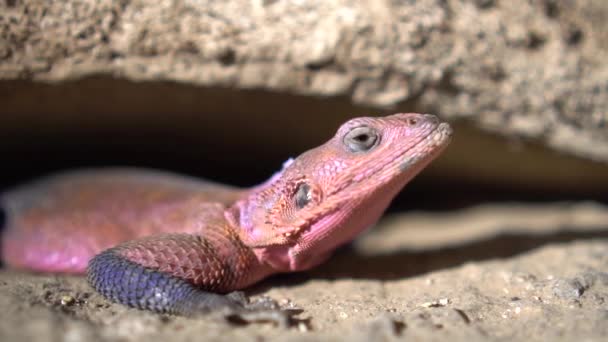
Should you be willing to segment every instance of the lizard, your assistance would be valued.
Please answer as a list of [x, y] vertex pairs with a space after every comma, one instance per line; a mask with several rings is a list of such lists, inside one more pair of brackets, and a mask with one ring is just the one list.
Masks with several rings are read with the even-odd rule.
[[1, 241], [2, 260], [10, 267], [36, 271], [80, 274], [85, 273], [91, 286], [109, 300], [133, 307], [164, 313], [187, 315], [208, 312], [220, 308], [244, 310], [243, 299], [224, 294], [243, 289], [275, 273], [307, 270], [325, 262], [336, 248], [349, 242], [379, 219], [396, 194], [446, 148], [452, 136], [451, 126], [430, 114], [400, 113], [384, 117], [361, 117], [352, 119], [343, 124], [329, 141], [290, 160], [266, 182], [248, 189], [229, 186], [165, 172], [140, 169], [96, 169], [59, 173], [2, 194], [0, 203], [6, 214], [6, 222]]

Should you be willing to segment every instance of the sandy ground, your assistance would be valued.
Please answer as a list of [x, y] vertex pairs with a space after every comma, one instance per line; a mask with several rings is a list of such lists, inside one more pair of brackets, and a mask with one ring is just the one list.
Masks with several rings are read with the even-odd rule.
[[450, 213], [409, 213], [390, 216], [350, 247], [342, 250], [326, 264], [312, 272], [272, 277], [247, 292], [254, 297], [268, 296], [285, 305], [294, 305], [304, 310], [299, 316], [300, 322], [288, 330], [268, 324], [234, 325], [215, 315], [199, 318], [191, 318], [157, 315], [110, 303], [94, 292], [81, 277], [27, 274], [6, 270], [0, 271], [0, 341], [189, 341], [230, 340], [259, 341], [292, 339], [298, 341], [337, 340], [447, 340], [455, 341], [504, 340], [600, 341], [608, 335], [608, 208], [594, 203], [558, 203], [545, 205], [507, 204], [481, 207]]

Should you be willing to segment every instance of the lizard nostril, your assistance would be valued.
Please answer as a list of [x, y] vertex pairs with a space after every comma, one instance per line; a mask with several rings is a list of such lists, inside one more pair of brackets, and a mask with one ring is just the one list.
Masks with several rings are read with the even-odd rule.
[[406, 118], [406, 123], [410, 126], [414, 126], [418, 124], [418, 122], [419, 122], [417, 118], [410, 117], [412, 118]]

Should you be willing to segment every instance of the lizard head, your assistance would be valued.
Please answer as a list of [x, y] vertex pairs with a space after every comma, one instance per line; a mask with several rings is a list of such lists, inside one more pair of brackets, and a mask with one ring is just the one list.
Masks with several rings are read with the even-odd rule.
[[248, 245], [253, 248], [261, 259], [279, 269], [290, 270], [306, 269], [320, 262], [322, 258], [338, 246], [351, 240], [359, 233], [376, 222], [396, 194], [447, 146], [452, 132], [450, 126], [432, 115], [410, 113], [378, 118], [368, 117], [356, 118], [344, 123], [329, 141], [287, 162], [282, 170], [267, 182], [253, 189], [247, 198], [237, 203], [241, 238]]

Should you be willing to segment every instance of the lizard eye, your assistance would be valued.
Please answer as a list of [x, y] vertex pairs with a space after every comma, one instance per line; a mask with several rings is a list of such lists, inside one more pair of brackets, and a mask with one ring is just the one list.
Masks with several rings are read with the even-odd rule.
[[356, 153], [361, 152], [366, 152], [370, 150], [376, 146], [379, 141], [379, 137], [378, 132], [374, 129], [370, 127], [365, 126], [361, 126], [355, 128], [350, 131], [344, 136], [343, 141], [344, 145], [352, 152]]
[[298, 188], [295, 194], [295, 204], [298, 209], [301, 209], [305, 207], [311, 200], [311, 190], [310, 186], [306, 183], [301, 183], [298, 187]]

